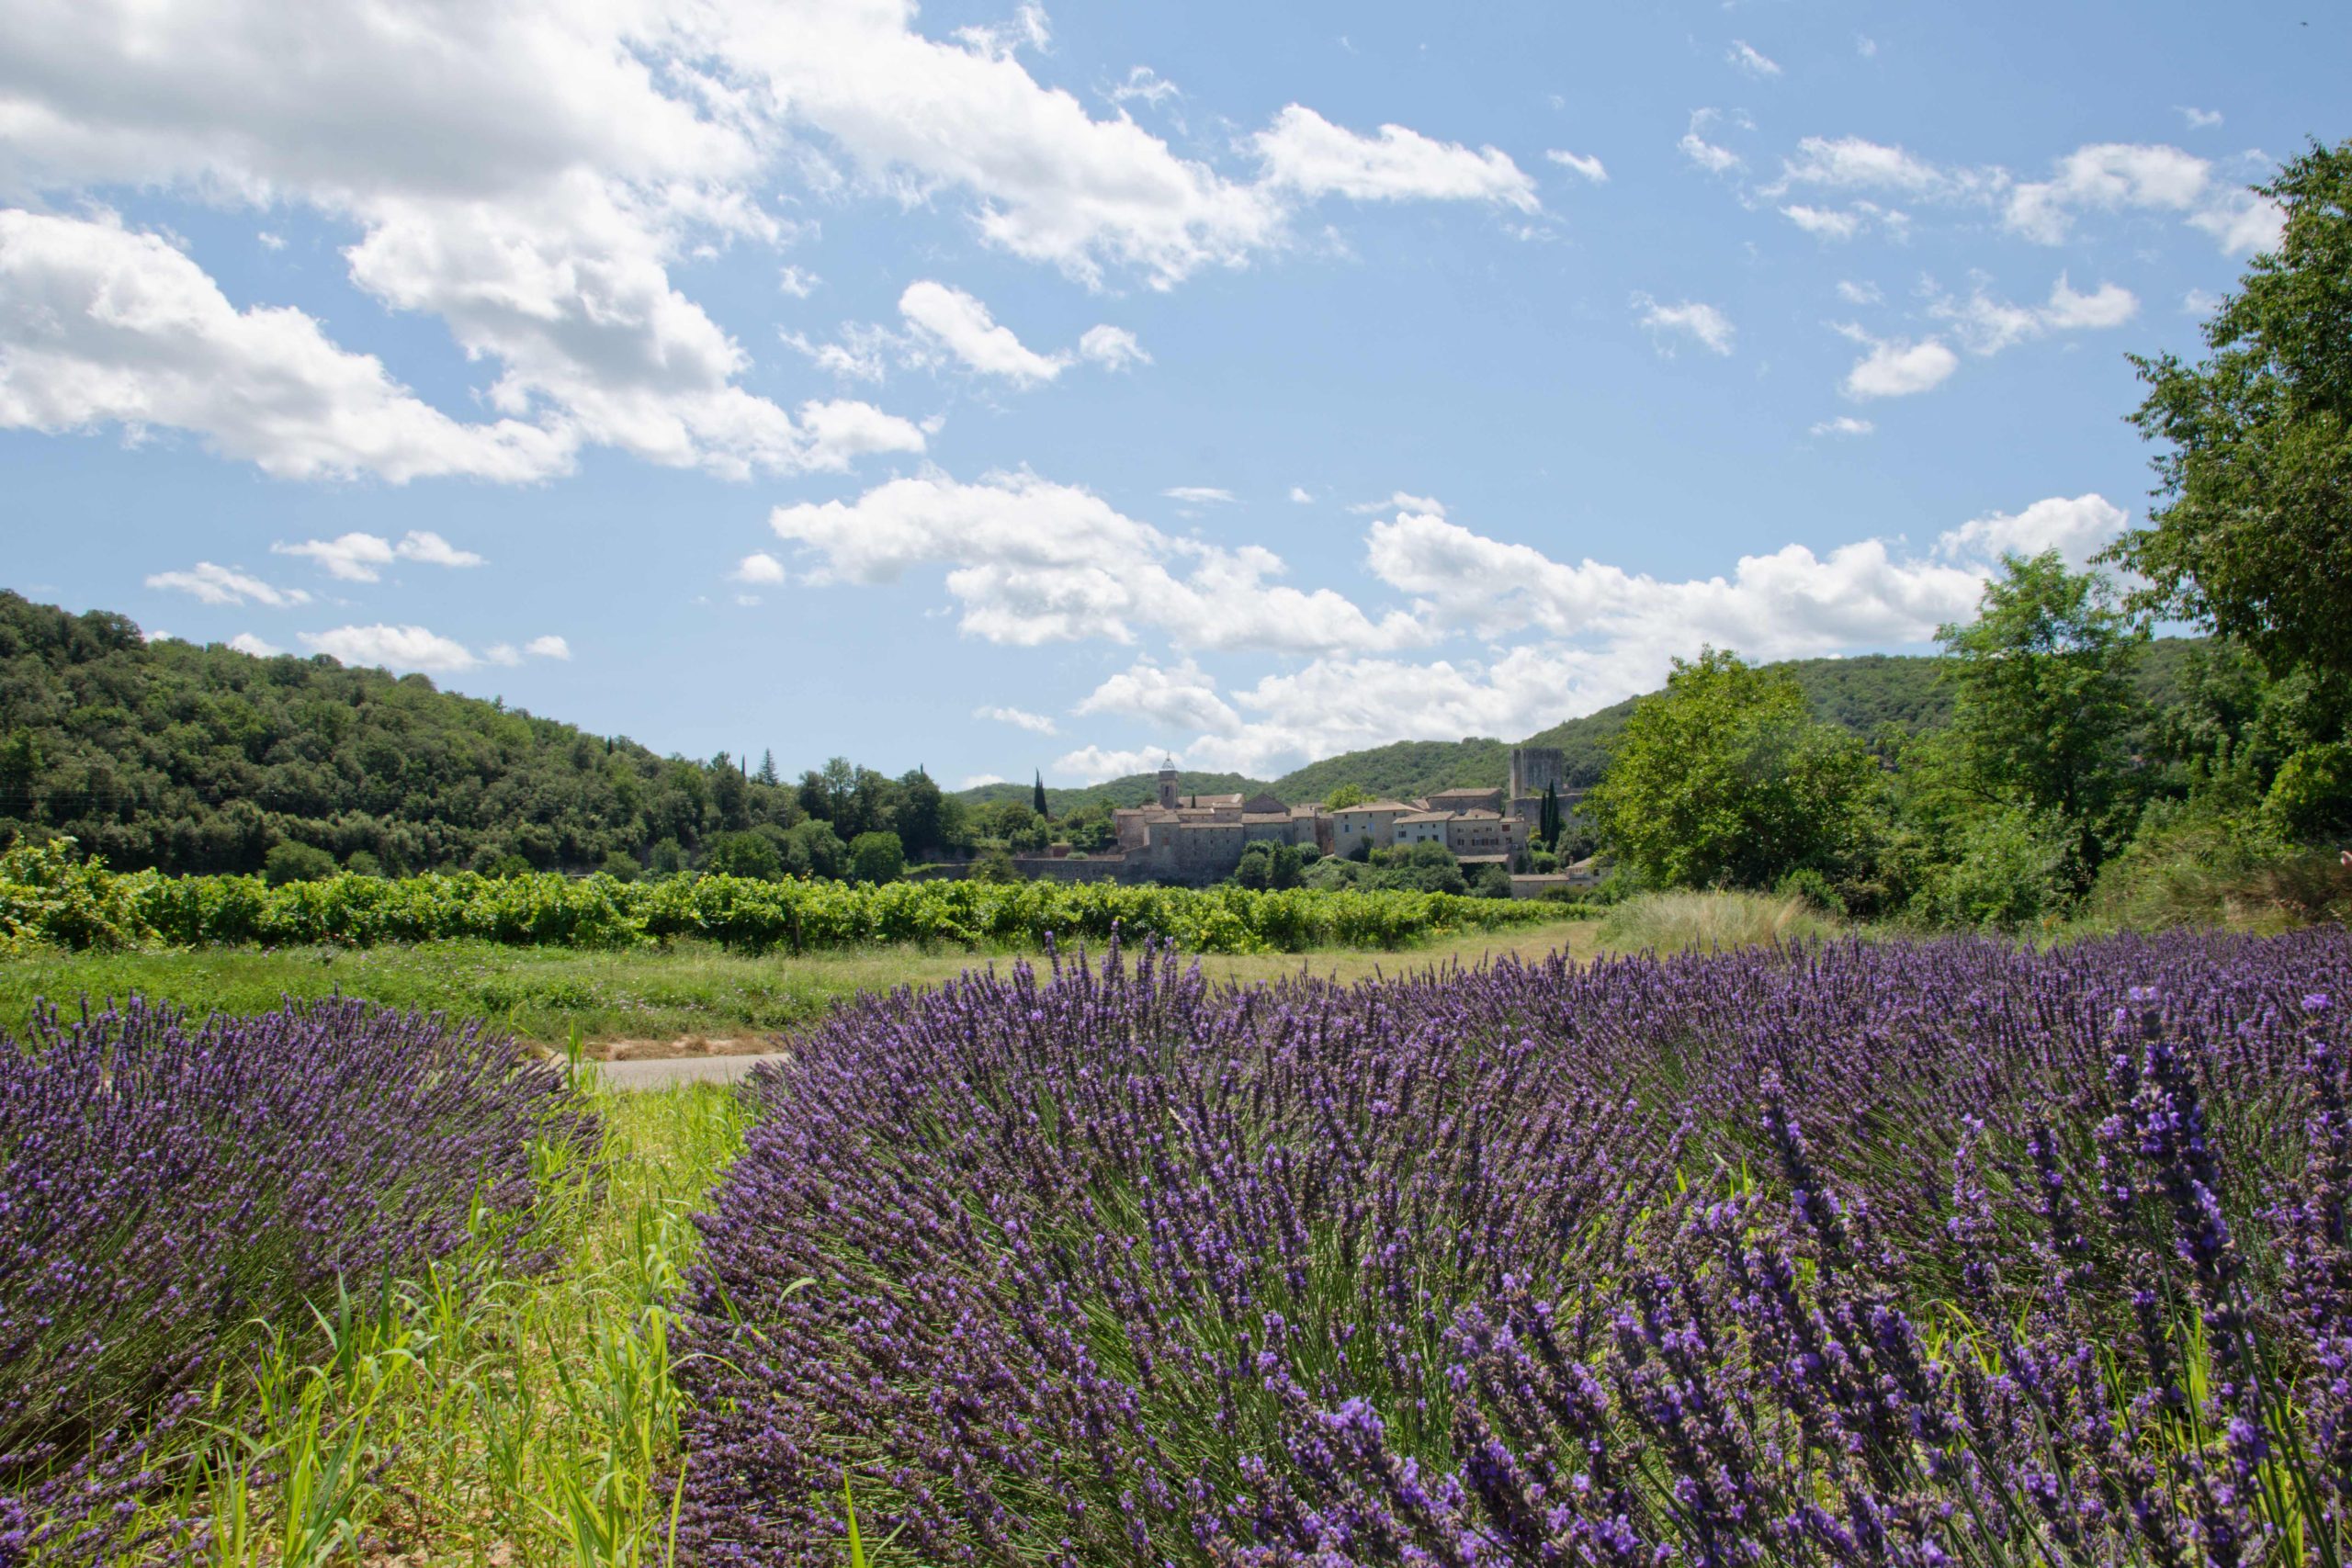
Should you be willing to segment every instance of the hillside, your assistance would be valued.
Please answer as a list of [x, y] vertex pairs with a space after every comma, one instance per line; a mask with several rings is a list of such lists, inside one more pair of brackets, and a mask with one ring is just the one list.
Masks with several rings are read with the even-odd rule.
[[[1267, 784], [1226, 774], [1180, 774], [1180, 789], [1188, 792], [1265, 789], [1290, 805], [1319, 800], [1351, 784], [1375, 796], [1411, 797], [1448, 788], [1498, 785], [1507, 781], [1510, 743], [1488, 738], [1466, 738], [1458, 741], [1402, 741], [1321, 759]], [[1785, 672], [1804, 690], [1816, 716], [1870, 736], [1891, 727], [1911, 732], [1941, 725], [1950, 716], [1951, 694], [1939, 681], [1939, 658], [1923, 655], [1867, 655], [1786, 661], [1767, 667]], [[1605, 766], [1608, 749], [1640, 698], [1632, 698], [1547, 728], [1519, 743], [1562, 750], [1569, 787], [1589, 787]], [[2162, 638], [2148, 646], [2140, 662], [2137, 683], [2151, 705], [2162, 706], [2177, 697], [2188, 656], [2205, 638]], [[1088, 803], [1136, 806], [1155, 798], [1154, 775], [1137, 773], [1083, 789], [1047, 789], [1049, 806], [1057, 815]], [[966, 800], [1028, 798], [1029, 787], [1006, 784], [962, 792]]]
[[690, 849], [708, 833], [786, 819], [796, 811], [791, 787], [743, 776], [738, 768], [662, 758], [638, 744], [436, 689], [427, 677], [345, 667], [327, 656], [256, 658], [221, 646], [146, 640], [130, 619], [100, 611], [78, 615], [0, 590], [0, 840], [27, 825], [72, 834], [118, 867], [197, 872], [252, 872], [282, 840], [312, 845], [345, 862], [362, 851], [389, 871], [471, 866], [513, 854], [543, 868], [587, 869], [616, 852], [641, 858], [665, 839]]

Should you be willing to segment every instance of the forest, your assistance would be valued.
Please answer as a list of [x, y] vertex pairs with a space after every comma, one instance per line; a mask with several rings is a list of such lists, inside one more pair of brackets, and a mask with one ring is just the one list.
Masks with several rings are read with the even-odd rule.
[[75, 615], [0, 590], [0, 839], [65, 834], [117, 868], [307, 877], [338, 868], [391, 874], [439, 870], [605, 872], [624, 876], [700, 866], [749, 874], [843, 874], [865, 838], [868, 857], [918, 856], [967, 842], [965, 806], [946, 796], [920, 767], [892, 779], [839, 758], [787, 782], [768, 757], [754, 765], [723, 753], [706, 761], [660, 756], [638, 743], [436, 689], [426, 676], [345, 667], [327, 656], [257, 658], [225, 647], [146, 639], [128, 617], [102, 611]]

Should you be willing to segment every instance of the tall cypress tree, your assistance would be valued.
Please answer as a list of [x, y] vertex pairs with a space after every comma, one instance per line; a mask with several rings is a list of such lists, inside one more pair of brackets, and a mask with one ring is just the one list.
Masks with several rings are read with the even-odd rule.
[[1539, 816], [1538, 834], [1546, 848], [1555, 848], [1563, 827], [1555, 784], [1547, 782]]
[[1047, 799], [1040, 771], [1036, 773], [1033, 792], [1033, 809], [1042, 818], [1049, 817]]

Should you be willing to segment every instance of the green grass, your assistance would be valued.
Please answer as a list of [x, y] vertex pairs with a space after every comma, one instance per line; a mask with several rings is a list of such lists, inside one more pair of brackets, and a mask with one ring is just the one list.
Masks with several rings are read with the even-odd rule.
[[1611, 908], [1599, 924], [1598, 942], [1612, 951], [1671, 953], [1691, 950], [1706, 951], [1836, 935], [1844, 928], [1802, 898], [1741, 892], [1661, 892], [1643, 895]]
[[168, 1460], [178, 1483], [150, 1505], [159, 1517], [209, 1518], [213, 1535], [198, 1558], [216, 1568], [315, 1568], [332, 1562], [467, 1563], [494, 1568], [636, 1568], [670, 1563], [678, 1468], [679, 1393], [670, 1375], [666, 1308], [696, 1242], [690, 1217], [741, 1145], [746, 1112], [732, 1089], [701, 1084], [641, 1094], [610, 1091], [591, 1084], [606, 1133], [596, 1167], [547, 1172], [559, 1257], [549, 1272], [459, 1285], [444, 1272], [328, 1304], [314, 1323], [277, 1325], [245, 1386], [219, 1391], [220, 1420]]
[[[137, 992], [168, 999], [194, 1013], [265, 1011], [288, 997], [310, 1000], [339, 992], [388, 1005], [488, 1020], [531, 1042], [558, 1046], [575, 1030], [593, 1047], [618, 1041], [753, 1037], [807, 1023], [856, 992], [938, 984], [977, 964], [1011, 962], [1014, 956], [913, 948], [872, 948], [797, 956], [740, 954], [703, 943], [611, 952], [448, 942], [379, 948], [209, 949], [122, 953], [44, 951], [0, 961], [0, 1031], [20, 1032], [36, 998], [70, 1009], [85, 994], [95, 1004]], [[1250, 981], [1306, 970], [1349, 979], [1510, 952], [1532, 957], [1574, 943], [1579, 956], [1590, 952], [1591, 925], [1565, 922], [1506, 931], [1456, 935], [1394, 953], [1336, 949], [1301, 954], [1211, 955], [1201, 962], [1212, 977]]]

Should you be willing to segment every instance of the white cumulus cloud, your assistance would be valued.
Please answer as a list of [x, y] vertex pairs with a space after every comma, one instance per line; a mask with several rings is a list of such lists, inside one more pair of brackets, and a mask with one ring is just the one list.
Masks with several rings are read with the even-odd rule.
[[143, 579], [147, 588], [186, 592], [203, 603], [215, 605], [242, 604], [250, 602], [272, 607], [288, 607], [308, 603], [311, 594], [300, 589], [280, 589], [237, 569], [200, 560], [193, 569], [155, 572]]
[[1272, 127], [1250, 139], [1264, 165], [1269, 185], [1294, 189], [1309, 198], [1332, 193], [1358, 200], [1438, 199], [1479, 200], [1506, 205], [1529, 214], [1541, 210], [1533, 181], [1505, 153], [1491, 145], [1478, 150], [1437, 141], [1400, 125], [1383, 125], [1375, 137], [1363, 136], [1328, 121], [1313, 110], [1293, 103], [1278, 114]]
[[1731, 355], [1736, 330], [1721, 310], [1711, 304], [1688, 300], [1668, 304], [1638, 292], [1632, 298], [1639, 324], [1652, 331], [1662, 353], [1671, 353], [1675, 339], [1689, 338], [1718, 355]]
[[1091, 637], [1127, 643], [1149, 630], [1188, 648], [1309, 651], [1406, 646], [1421, 639], [1420, 627], [1401, 613], [1374, 618], [1330, 589], [1305, 591], [1273, 581], [1288, 570], [1282, 558], [1261, 547], [1227, 547], [1175, 537], [1123, 514], [1091, 491], [1025, 474], [995, 474], [970, 484], [932, 472], [879, 485], [851, 502], [805, 502], [775, 508], [770, 524], [779, 537], [800, 547], [810, 563], [801, 581], [809, 584], [890, 582], [921, 567], [943, 568], [946, 591], [962, 606], [961, 628], [989, 641], [1023, 647]]
[[1052, 717], [1012, 706], [997, 705], [985, 705], [975, 709], [973, 716], [1002, 723], [1042, 735], [1051, 736], [1057, 733], [1057, 728]]
[[1958, 356], [1937, 337], [1917, 341], [1876, 338], [1853, 325], [1837, 328], [1844, 335], [1864, 345], [1867, 353], [1849, 369], [1842, 387], [1849, 397], [1867, 399], [1912, 395], [1929, 390], [1950, 377], [1958, 367]]
[[1744, 40], [1735, 39], [1726, 54], [1726, 62], [1747, 74], [1764, 80], [1777, 78], [1782, 74], [1782, 67]]
[[1600, 184], [1608, 182], [1609, 175], [1601, 160], [1598, 156], [1555, 149], [1544, 152], [1545, 159], [1574, 173], [1591, 183]]
[[1152, 356], [1143, 349], [1136, 334], [1131, 331], [1105, 323], [1093, 326], [1081, 335], [1077, 351], [1080, 356], [1114, 371], [1152, 363]]
[[453, 673], [476, 667], [483, 660], [461, 643], [415, 625], [351, 625], [319, 633], [302, 633], [300, 639], [315, 652], [329, 654], [346, 664], [435, 673]]
[[1026, 347], [1011, 330], [996, 322], [988, 309], [973, 296], [934, 281], [922, 280], [909, 286], [902, 294], [898, 307], [910, 326], [944, 348], [968, 369], [1027, 385], [1054, 379], [1069, 362], [1069, 355], [1042, 355]]

